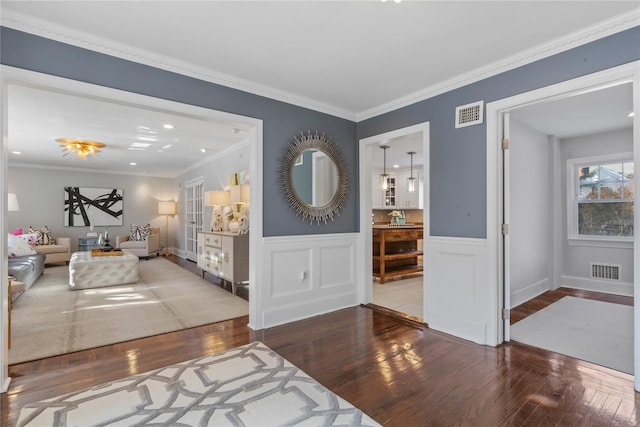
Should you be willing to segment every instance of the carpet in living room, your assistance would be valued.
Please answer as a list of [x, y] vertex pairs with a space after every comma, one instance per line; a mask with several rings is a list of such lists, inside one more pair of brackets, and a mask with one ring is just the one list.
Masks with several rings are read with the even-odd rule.
[[71, 291], [68, 286], [69, 274], [67, 266], [49, 266], [34, 285], [15, 301], [12, 310], [12, 339], [8, 363], [13, 364], [76, 351], [130, 340], [212, 323], [248, 315], [248, 302], [212, 284], [198, 276], [161, 257], [139, 260], [139, 281], [135, 284]]
[[511, 339], [520, 342], [573, 357], [633, 375], [633, 306], [566, 296], [552, 304], [511, 326]]

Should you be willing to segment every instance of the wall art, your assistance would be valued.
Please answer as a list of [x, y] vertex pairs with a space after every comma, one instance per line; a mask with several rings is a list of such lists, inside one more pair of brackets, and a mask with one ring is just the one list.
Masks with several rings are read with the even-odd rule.
[[86, 188], [80, 187], [65, 187], [64, 214], [64, 225], [78, 227], [90, 227], [92, 230], [94, 226], [119, 226], [123, 225], [123, 189]]

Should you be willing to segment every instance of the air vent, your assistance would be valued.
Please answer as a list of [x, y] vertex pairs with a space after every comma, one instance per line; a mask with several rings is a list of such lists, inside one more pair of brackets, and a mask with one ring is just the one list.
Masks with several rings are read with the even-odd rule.
[[620, 280], [620, 273], [621, 265], [603, 264], [590, 263], [591, 271], [591, 278], [605, 279], [610, 280]]
[[462, 106], [456, 107], [456, 114], [455, 127], [459, 128], [483, 123], [483, 101], [479, 101], [474, 103], [468, 104]]

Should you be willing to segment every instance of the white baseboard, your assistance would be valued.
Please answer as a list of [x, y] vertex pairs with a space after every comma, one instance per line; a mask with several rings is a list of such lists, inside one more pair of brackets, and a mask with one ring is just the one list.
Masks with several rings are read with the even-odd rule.
[[602, 280], [596, 280], [591, 278], [587, 278], [572, 276], [567, 276], [563, 275], [561, 278], [561, 286], [570, 288], [594, 291], [625, 296], [634, 296], [633, 288], [634, 289], [633, 283]]
[[548, 278], [545, 278], [524, 288], [517, 291], [511, 293], [510, 302], [510, 308], [513, 308], [549, 290], [550, 290], [550, 283]]

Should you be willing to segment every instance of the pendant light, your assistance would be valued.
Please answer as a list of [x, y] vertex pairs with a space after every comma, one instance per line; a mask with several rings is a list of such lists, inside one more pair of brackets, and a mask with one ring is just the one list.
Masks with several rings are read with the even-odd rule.
[[379, 183], [378, 188], [382, 191], [386, 191], [388, 188], [388, 179], [389, 175], [386, 172], [386, 150], [390, 147], [388, 146], [384, 145], [379, 148], [383, 149], [384, 155], [383, 169], [383, 173], [379, 175]]
[[408, 153], [411, 157], [411, 163], [410, 176], [407, 181], [407, 191], [410, 192], [415, 192], [416, 190], [416, 179], [413, 175], [413, 155], [417, 154], [415, 152], [408, 152]]

